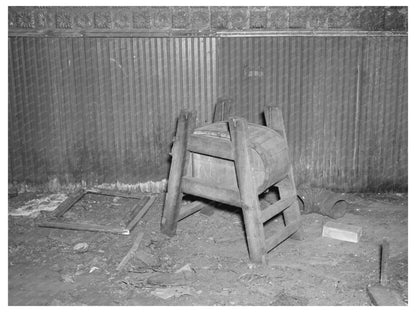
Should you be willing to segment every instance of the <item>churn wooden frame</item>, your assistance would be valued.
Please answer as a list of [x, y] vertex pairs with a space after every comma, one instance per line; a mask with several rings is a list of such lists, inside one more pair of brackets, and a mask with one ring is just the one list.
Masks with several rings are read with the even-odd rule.
[[[262, 210], [251, 172], [251, 167], [249, 153], [248, 130], [248, 123], [244, 118], [234, 117], [228, 118], [231, 141], [225, 142], [193, 134], [195, 127], [195, 113], [182, 110], [179, 117], [175, 139], [172, 150], [172, 161], [168, 184], [168, 188], [161, 225], [161, 231], [165, 234], [171, 236], [175, 235], [178, 221], [204, 207], [203, 203], [196, 201], [181, 208], [181, 200], [184, 193], [189, 194], [235, 206], [240, 207], [243, 213], [250, 258], [252, 262], [266, 263], [266, 254], [275, 247], [289, 237], [300, 239], [304, 238], [301, 226], [300, 213], [292, 167], [288, 170], [287, 175], [282, 181], [277, 181], [275, 185], [279, 190], [280, 198], [281, 199]], [[238, 187], [238, 191], [231, 190], [208, 184], [191, 177], [184, 176], [184, 172], [190, 157], [190, 152], [195, 152], [217, 157], [234, 160]], [[287, 143], [281, 109], [271, 106], [265, 109], [266, 125], [280, 134]], [[285, 227], [270, 237], [265, 238], [263, 223], [280, 213], [283, 214]], [[222, 112], [228, 113], [227, 109], [222, 108]], [[225, 114], [221, 113], [223, 119]]]

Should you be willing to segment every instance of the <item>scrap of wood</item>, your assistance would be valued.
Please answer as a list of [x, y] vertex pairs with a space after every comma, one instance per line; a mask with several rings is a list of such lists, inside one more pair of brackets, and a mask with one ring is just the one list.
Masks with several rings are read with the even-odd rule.
[[177, 224], [177, 220], [179, 213], [183, 189], [182, 188], [183, 181], [182, 176], [189, 160], [189, 152], [187, 149], [189, 138], [195, 127], [196, 117], [194, 112], [189, 112], [185, 110], [181, 110], [177, 125], [177, 128], [175, 137], [175, 141], [172, 148], [172, 160], [169, 174], [168, 187], [168, 191], [166, 195], [165, 203], [161, 225], [161, 230], [165, 235], [172, 236], [176, 234]]
[[406, 304], [402, 299], [400, 294], [395, 290], [390, 288], [379, 285], [374, 285], [376, 286], [371, 286], [367, 288], [367, 291], [371, 301], [373, 305], [380, 306], [405, 306]]
[[[124, 226], [127, 226], [132, 219], [136, 216], [143, 206], [143, 204], [144, 200], [140, 200], [138, 201], [133, 206], [130, 212], [124, 216], [122, 221], [121, 221]], [[142, 198], [146, 200], [145, 202], [146, 204], [149, 199], [148, 197], [146, 198]]]
[[387, 271], [389, 255], [389, 242], [385, 239], [384, 238], [382, 243], [381, 250], [381, 259], [380, 278], [380, 283], [382, 286], [386, 286], [388, 282]]
[[97, 195], [112, 196], [126, 198], [141, 199], [142, 197], [141, 195], [127, 194], [123, 192], [119, 192], [114, 190], [103, 189], [97, 188], [93, 188], [86, 190], [86, 193], [97, 194]]
[[128, 235], [131, 233], [128, 229], [108, 226], [89, 224], [70, 223], [58, 222], [44, 222], [38, 224], [39, 227], [54, 228], [60, 229], [75, 230], [79, 230], [97, 232], [105, 232], [117, 234]]
[[67, 211], [77, 202], [87, 193], [82, 189], [80, 190], [71, 196], [69, 197], [56, 208], [54, 215], [56, 217], [60, 217]]
[[137, 215], [130, 221], [126, 227], [129, 231], [131, 231], [137, 223], [146, 213], [150, 208], [156, 199], [156, 197], [155, 196], [151, 196], [143, 207]]
[[120, 271], [128, 262], [132, 257], [137, 250], [139, 246], [144, 235], [144, 232], [139, 232], [132, 246], [128, 252], [119, 264], [116, 269], [118, 271]]
[[189, 216], [194, 213], [195, 213], [199, 211], [206, 205], [204, 202], [199, 201], [195, 201], [191, 203], [186, 205], [181, 206], [181, 209], [178, 216], [177, 221], [179, 221]]
[[388, 282], [387, 275], [387, 268], [389, 256], [389, 242], [384, 238], [381, 247], [381, 256], [380, 279], [380, 285], [375, 285], [367, 287], [367, 292], [373, 305], [380, 306], [405, 306], [406, 304], [402, 299], [401, 295], [395, 290], [386, 286]]

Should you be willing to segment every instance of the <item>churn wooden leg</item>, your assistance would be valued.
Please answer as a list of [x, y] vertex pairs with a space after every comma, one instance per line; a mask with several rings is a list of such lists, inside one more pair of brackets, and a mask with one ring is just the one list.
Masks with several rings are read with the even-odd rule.
[[250, 159], [248, 143], [248, 128], [247, 121], [242, 118], [229, 118], [229, 125], [231, 137], [234, 150], [234, 159], [238, 185], [242, 203], [242, 207], [250, 257], [251, 261], [259, 263], [266, 263], [266, 251], [264, 229], [261, 219], [261, 213], [259, 200], [252, 173]]
[[181, 184], [182, 178], [186, 164], [187, 158], [189, 158], [189, 153], [187, 150], [187, 143], [189, 134], [192, 133], [195, 127], [195, 116], [194, 112], [189, 112], [185, 110], [182, 110], [179, 117], [175, 139], [172, 149], [172, 159], [168, 183], [168, 189], [165, 202], [163, 215], [161, 225], [161, 232], [167, 235], [172, 236], [176, 234], [177, 220], [179, 213], [181, 199], [182, 201]]
[[[284, 139], [287, 143], [287, 139], [283, 119], [282, 111], [278, 107], [274, 106], [267, 106], [265, 112], [265, 118], [267, 126], [278, 132]], [[287, 178], [280, 182], [275, 185], [279, 188], [279, 193], [281, 198], [287, 198], [293, 196], [297, 194], [295, 181], [294, 180], [293, 169], [291, 165], [290, 167]], [[295, 222], [300, 219], [300, 211], [298, 202], [297, 201], [288, 208], [283, 212], [285, 223]], [[300, 239], [304, 239], [303, 229], [299, 228], [291, 237], [292, 238], [302, 240]]]
[[[293, 174], [293, 170], [291, 165], [290, 169], [284, 185], [279, 188], [279, 194], [281, 198], [286, 198], [291, 196], [295, 196], [297, 194]], [[283, 211], [284, 220], [286, 225], [290, 223], [299, 221], [301, 218], [299, 204], [297, 198], [292, 205]], [[303, 229], [304, 228], [300, 227], [295, 233], [290, 236], [290, 238], [300, 240], [305, 239]]]
[[265, 116], [266, 126], [276, 131], [286, 139], [285, 127], [284, 126], [282, 111], [277, 107], [275, 106], [266, 106], [265, 113], [264, 111]]

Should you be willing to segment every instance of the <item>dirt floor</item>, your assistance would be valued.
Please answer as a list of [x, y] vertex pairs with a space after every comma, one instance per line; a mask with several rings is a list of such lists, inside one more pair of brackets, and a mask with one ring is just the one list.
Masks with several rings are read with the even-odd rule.
[[[210, 216], [198, 212], [179, 222], [176, 236], [170, 239], [159, 232], [164, 197], [159, 194], [153, 206], [128, 236], [105, 233], [55, 229], [38, 227], [37, 223], [50, 219], [53, 211], [44, 211], [36, 216], [9, 216], [8, 257], [9, 305], [183, 305], [259, 305], [295, 306], [332, 305], [371, 305], [366, 286], [377, 284], [379, 279], [380, 247], [383, 238], [387, 238], [390, 244], [390, 256], [388, 270], [389, 287], [396, 289], [406, 303], [408, 296], [408, 215], [407, 194], [348, 194], [349, 208], [347, 215], [335, 221], [362, 227], [363, 234], [358, 244], [322, 237], [322, 226], [331, 219], [315, 213], [301, 216], [306, 238], [302, 241], [288, 239], [268, 254], [268, 265], [255, 265], [249, 262], [241, 212], [228, 206], [217, 210]], [[118, 223], [135, 203], [134, 199], [88, 194], [63, 216], [67, 220], [75, 220], [109, 225]], [[9, 214], [30, 200], [52, 194], [25, 193], [9, 199]], [[136, 253], [119, 272], [116, 268], [132, 246], [139, 232], [145, 233]], [[280, 220], [276, 219], [268, 224], [269, 228], [277, 227]]]

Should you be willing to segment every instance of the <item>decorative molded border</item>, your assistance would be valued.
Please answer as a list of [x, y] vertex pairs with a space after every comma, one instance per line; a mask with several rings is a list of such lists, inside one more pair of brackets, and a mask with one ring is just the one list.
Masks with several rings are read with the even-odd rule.
[[212, 35], [219, 31], [277, 31], [284, 30], [320, 31], [331, 30], [376, 31], [407, 31], [408, 12], [407, 7], [9, 7], [8, 15], [9, 35], [14, 33], [35, 32], [40, 35], [58, 33], [65, 36], [74, 33], [103, 32], [115, 32], [169, 34], [205, 34]]

